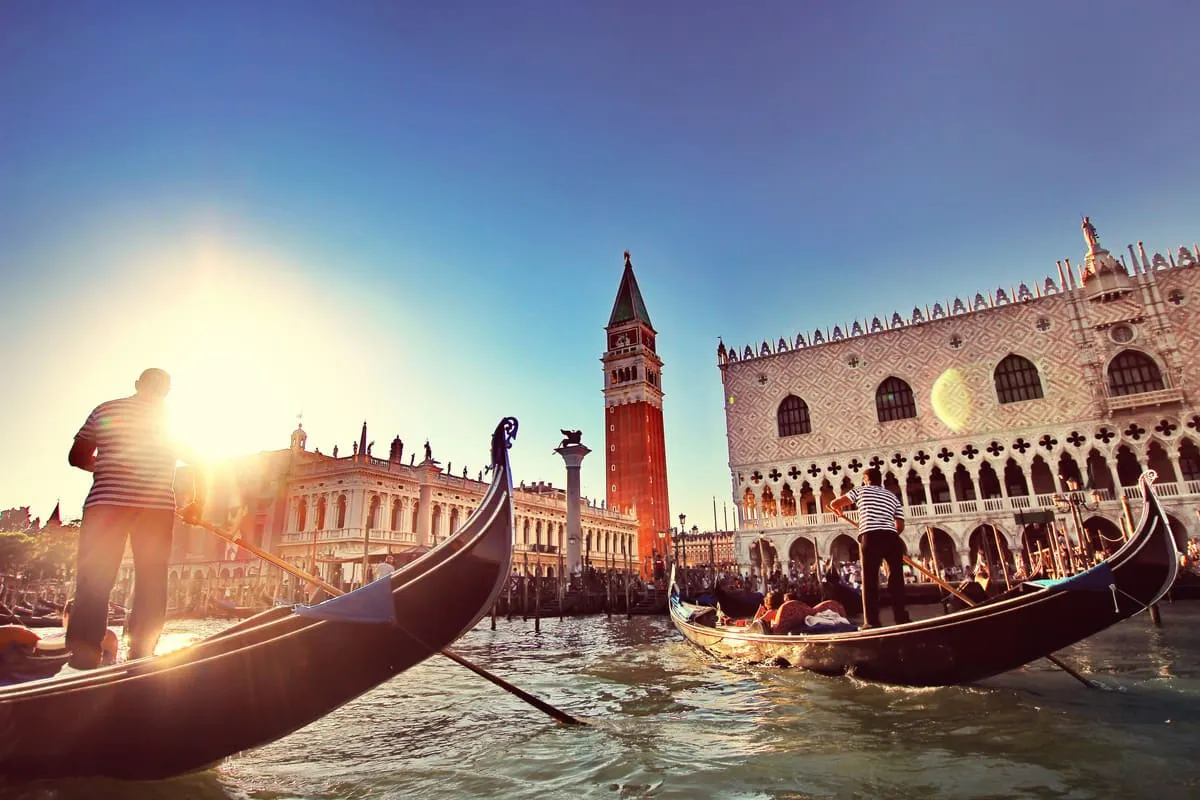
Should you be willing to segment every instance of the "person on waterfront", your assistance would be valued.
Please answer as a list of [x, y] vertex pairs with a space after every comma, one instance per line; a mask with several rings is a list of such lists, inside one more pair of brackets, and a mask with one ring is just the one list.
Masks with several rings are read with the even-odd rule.
[[880, 565], [886, 563], [888, 568], [888, 588], [896, 624], [902, 624], [911, 620], [906, 609], [903, 571], [904, 545], [900, 535], [904, 527], [903, 510], [900, 502], [893, 493], [882, 487], [880, 469], [872, 467], [864, 472], [863, 485], [833, 500], [829, 509], [841, 519], [845, 519], [845, 511], [855, 505], [859, 512], [858, 530], [861, 553], [862, 597], [864, 621], [863, 628], [880, 627], [878, 595]]
[[[164, 401], [171, 384], [167, 372], [153, 368], [145, 370], [135, 383], [135, 395], [101, 403], [90, 414], [76, 436], [68, 457], [71, 465], [93, 474], [93, 484], [85, 502], [78, 544], [74, 607], [66, 632], [66, 644], [71, 653], [70, 666], [87, 670], [101, 665], [109, 599], [128, 538], [134, 557], [135, 594], [126, 626], [130, 660], [152, 655], [165, 621], [167, 601], [167, 573], [176, 503], [173, 486], [177, 460], [197, 465], [199, 461], [169, 439]], [[203, 483], [199, 479], [191, 502], [179, 511], [186, 521], [197, 523], [202, 515]]]

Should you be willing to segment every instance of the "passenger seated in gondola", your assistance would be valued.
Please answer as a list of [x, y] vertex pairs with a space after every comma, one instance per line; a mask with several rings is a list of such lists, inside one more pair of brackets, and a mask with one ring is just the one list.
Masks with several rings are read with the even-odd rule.
[[756, 617], [754, 622], [759, 623], [763, 632], [773, 634], [785, 634], [802, 631], [806, 626], [806, 618], [828, 610], [833, 611], [845, 619], [846, 614], [843, 606], [836, 601], [823, 601], [814, 606], [810, 606], [800, 600], [792, 593], [784, 593], [776, 590], [768, 593], [764, 601], [766, 612], [762, 617]]

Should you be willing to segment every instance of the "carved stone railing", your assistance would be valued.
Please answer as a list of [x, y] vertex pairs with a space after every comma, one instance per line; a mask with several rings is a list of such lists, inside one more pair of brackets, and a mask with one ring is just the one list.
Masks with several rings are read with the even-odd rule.
[[1146, 407], [1182, 403], [1185, 399], [1183, 389], [1173, 387], [1155, 391], [1115, 396], [1106, 394], [1106, 404], [1110, 412]]

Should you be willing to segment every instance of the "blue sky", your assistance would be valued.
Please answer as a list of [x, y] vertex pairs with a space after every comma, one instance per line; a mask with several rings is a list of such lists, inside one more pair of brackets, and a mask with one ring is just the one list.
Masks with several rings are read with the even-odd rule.
[[583, 492], [602, 497], [602, 333], [628, 248], [660, 339], [672, 510], [707, 528], [729, 493], [721, 388], [714, 355], [718, 334], [739, 345], [1043, 277], [1060, 257], [1083, 258], [1079, 216], [1088, 213], [1114, 253], [1140, 238], [1154, 252], [1199, 238], [1200, 117], [1192, 40], [1200, 22], [1196, 3], [759, 3], [750, 12], [715, 3], [262, 3], [7, 3], [0, 6], [0, 259], [8, 337], [0, 359], [8, 390], [0, 430], [0, 507], [30, 504], [43, 518], [59, 497], [68, 515], [78, 511], [90, 480], [64, 463], [72, 436], [95, 403], [127, 393], [143, 366], [163, 366], [176, 377], [171, 403], [182, 431], [215, 454], [283, 446], [301, 410], [312, 446], [347, 451], [365, 417], [378, 455], [398, 433], [411, 451], [429, 437], [437, 459], [477, 472], [496, 419], [514, 413], [523, 424], [513, 462], [519, 478], [566, 483], [554, 448], [560, 427], [580, 428], [596, 452], [584, 465]]

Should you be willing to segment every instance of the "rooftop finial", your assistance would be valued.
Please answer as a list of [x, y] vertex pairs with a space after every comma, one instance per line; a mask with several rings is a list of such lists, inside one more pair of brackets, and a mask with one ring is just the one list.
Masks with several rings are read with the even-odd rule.
[[1098, 240], [1098, 234], [1095, 227], [1090, 221], [1090, 217], [1083, 215], [1081, 227], [1088, 246], [1089, 253], [1095, 253], [1100, 247]]
[[627, 266], [631, 266], [631, 255], [630, 251], [626, 250], [623, 252], [625, 264]]

